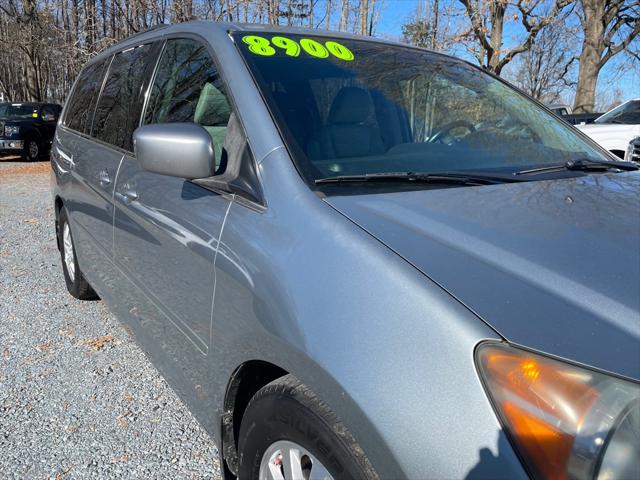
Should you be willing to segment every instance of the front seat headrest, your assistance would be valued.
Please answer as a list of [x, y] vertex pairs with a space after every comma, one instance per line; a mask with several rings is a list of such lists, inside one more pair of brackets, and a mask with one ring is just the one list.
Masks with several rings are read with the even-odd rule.
[[361, 88], [357, 87], [343, 87], [337, 94], [332, 103], [328, 117], [328, 124], [359, 124], [364, 122], [373, 114], [374, 107], [368, 92]]
[[194, 118], [194, 122], [206, 126], [226, 126], [228, 122], [230, 114], [230, 106], [224, 94], [212, 84], [207, 82], [202, 89], [195, 109]]

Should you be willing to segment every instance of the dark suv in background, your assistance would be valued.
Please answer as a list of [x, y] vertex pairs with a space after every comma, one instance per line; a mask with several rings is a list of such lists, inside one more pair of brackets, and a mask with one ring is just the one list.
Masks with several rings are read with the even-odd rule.
[[41, 157], [49, 151], [55, 133], [56, 125], [62, 109], [60, 105], [49, 103], [2, 103], [0, 107], [0, 155], [21, 155], [26, 161], [35, 161]]

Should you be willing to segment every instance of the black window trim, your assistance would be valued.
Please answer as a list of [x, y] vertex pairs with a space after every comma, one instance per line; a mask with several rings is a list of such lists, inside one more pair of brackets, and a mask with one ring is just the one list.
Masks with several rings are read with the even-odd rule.
[[[160, 45], [158, 55], [153, 64], [151, 74], [147, 77], [146, 81], [150, 82], [154, 79], [159, 59], [164, 49], [164, 37], [149, 38], [148, 41], [138, 44], [128, 46], [113, 52], [103, 58], [95, 61], [97, 63], [104, 60], [108, 63], [104, 72], [97, 99], [91, 114], [91, 127], [88, 134], [73, 129], [65, 125], [67, 112], [65, 111], [65, 117], [60, 126], [63, 130], [74, 134], [97, 143], [102, 146], [106, 147], [123, 154], [135, 158], [134, 152], [125, 149], [99, 139], [92, 135], [96, 110], [102, 95], [115, 55], [146, 45], [152, 45], [152, 54], [154, 44]], [[141, 115], [138, 121], [138, 127], [144, 114], [144, 109], [146, 105], [148, 89], [151, 83], [146, 85], [143, 102], [143, 107], [141, 110]], [[68, 98], [71, 99], [77, 88], [77, 80]]]
[[[91, 138], [91, 137], [79, 131], [72, 128], [67, 125], [69, 110], [68, 112], [69, 103], [74, 97], [79, 86], [80, 77], [83, 71], [87, 69], [90, 65], [104, 61], [109, 61], [109, 68], [114, 54], [105, 55], [103, 59], [101, 54], [93, 59], [84, 66], [76, 79], [68, 96], [64, 106], [61, 112], [62, 121], [60, 123], [59, 127], [61, 127], [68, 132], [72, 132], [86, 138]], [[101, 92], [106, 78], [106, 71], [103, 76], [98, 97]], [[95, 106], [94, 108], [94, 114], [95, 112]]]
[[[109, 73], [110, 73], [114, 58], [116, 54], [122, 52], [117, 52], [112, 54], [108, 60], [108, 64], [106, 67], [101, 84], [94, 107], [91, 116], [91, 123], [90, 127], [88, 131], [88, 136], [93, 139], [98, 140], [97, 138], [93, 136], [93, 131], [95, 118], [95, 114], [103, 92]], [[103, 143], [107, 143], [100, 141]]]

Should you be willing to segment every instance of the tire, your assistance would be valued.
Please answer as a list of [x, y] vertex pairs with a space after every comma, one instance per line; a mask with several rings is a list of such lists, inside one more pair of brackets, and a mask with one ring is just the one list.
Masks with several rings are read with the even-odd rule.
[[[58, 243], [60, 247], [60, 252], [64, 277], [67, 289], [72, 296], [81, 300], [95, 300], [99, 298], [84, 276], [79, 266], [66, 210], [62, 207], [59, 214]], [[67, 252], [71, 252], [72, 257], [67, 256]], [[64, 239], [67, 233], [69, 238]]]
[[31, 137], [26, 139], [23, 148], [22, 157], [25, 161], [34, 162], [39, 160], [41, 155], [42, 151], [38, 142], [35, 138]]
[[[302, 447], [298, 450], [306, 477], [311, 473], [318, 474], [323, 468], [335, 479], [378, 479], [377, 475], [360, 447], [333, 412], [306, 386], [289, 374], [270, 383], [257, 392], [248, 405], [242, 420], [239, 437], [239, 480], [263, 479], [261, 468], [277, 468], [285, 462], [278, 459], [279, 452], [287, 452], [286, 448], [293, 442], [294, 447]], [[279, 478], [280, 469], [274, 477], [266, 474], [266, 478]], [[292, 476], [282, 475], [286, 480], [290, 480]]]

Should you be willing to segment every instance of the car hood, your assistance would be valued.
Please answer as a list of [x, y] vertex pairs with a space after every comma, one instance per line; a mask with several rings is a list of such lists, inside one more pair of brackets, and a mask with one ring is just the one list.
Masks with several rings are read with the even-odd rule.
[[640, 376], [640, 172], [589, 175], [566, 179], [406, 192], [326, 197], [325, 201], [397, 253], [445, 289], [509, 341], [638, 380]]

